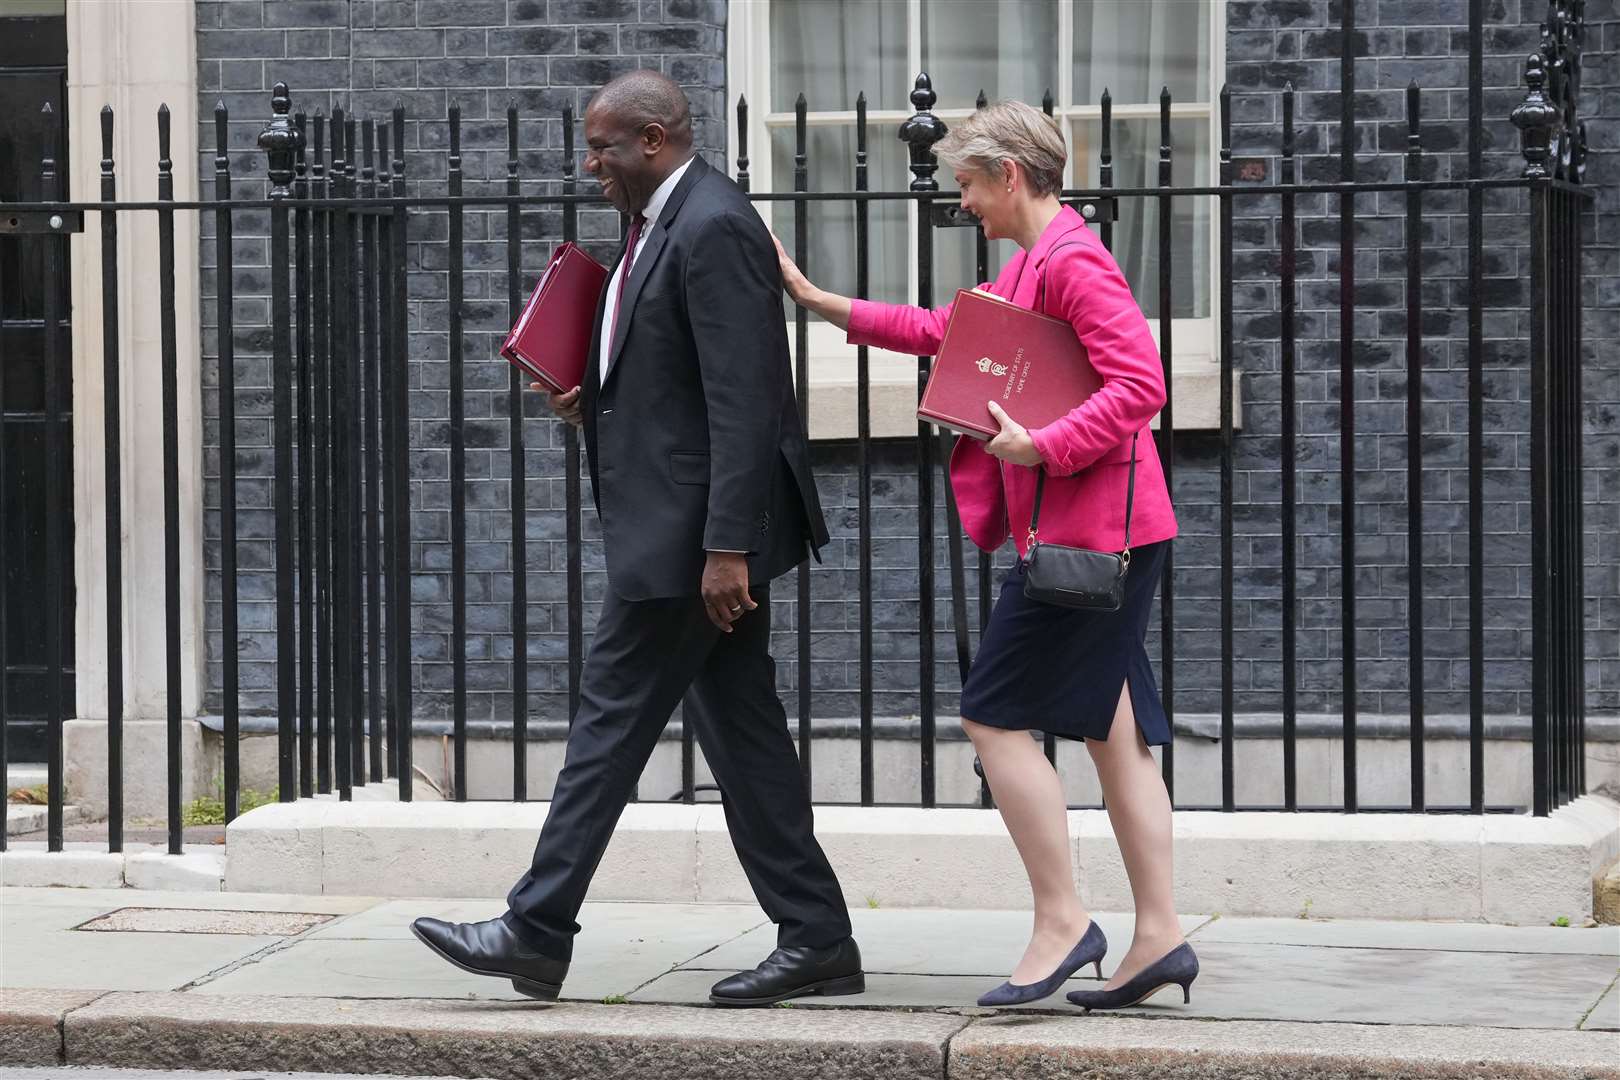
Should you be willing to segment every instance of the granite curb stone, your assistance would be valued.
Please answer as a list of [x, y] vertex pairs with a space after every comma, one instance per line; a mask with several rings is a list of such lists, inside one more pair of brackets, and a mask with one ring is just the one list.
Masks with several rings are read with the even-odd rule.
[[69, 1064], [129, 1067], [416, 1073], [521, 1080], [554, 1075], [672, 1080], [725, 1077], [975, 1080], [1044, 1080], [1083, 1075], [1090, 1080], [1282, 1080], [1377, 1080], [1386, 1076], [1427, 1080], [1620, 1080], [1614, 1033], [1262, 1021], [1219, 1023], [1193, 1020], [1024, 1014], [986, 1016], [982, 1010], [899, 1011], [792, 1009], [730, 1011], [674, 1006], [505, 1003], [440, 1000], [289, 999], [264, 996], [217, 997], [174, 993], [93, 994], [12, 992], [0, 1020], [0, 1049], [21, 1045], [8, 1032], [32, 1028], [31, 1057], [0, 1056], [0, 1061], [55, 1062], [38, 1033], [56, 1036], [56, 1017], [65, 1013], [65, 1056]]
[[1620, 1077], [1620, 1060], [1614, 1035], [1568, 1031], [1522, 1031], [1460, 1027], [1431, 1027], [1283, 1022], [1210, 1023], [1186, 1020], [1091, 1017], [1001, 1017], [977, 1022], [951, 1040], [948, 1076], [953, 1080], [1045, 1080], [1082, 1075], [1088, 1080], [1122, 1080], [1139, 1077], [1160, 1080], [1273, 1080], [1372, 1080], [1384, 1077], [1426, 1080], [1606, 1080]]
[[0, 1063], [11, 1065], [53, 1065], [62, 1061], [63, 1039], [61, 1024], [66, 1014], [99, 998], [104, 992], [91, 990], [17, 989], [7, 987], [0, 995]]
[[448, 1074], [510, 1080], [556, 1076], [610, 1076], [620, 1080], [706, 1080], [714, 1076], [767, 1076], [774, 1080], [834, 1076], [851, 1080], [937, 1080], [944, 1073], [946, 1044], [967, 1022], [953, 1015], [779, 1009], [739, 1011], [623, 1005], [559, 1005], [421, 1000], [294, 999], [259, 996], [228, 997], [171, 993], [122, 993], [111, 995], [69, 1017], [66, 1035], [68, 1063], [135, 1067], [240, 1068], [249, 1061], [256, 1070]]

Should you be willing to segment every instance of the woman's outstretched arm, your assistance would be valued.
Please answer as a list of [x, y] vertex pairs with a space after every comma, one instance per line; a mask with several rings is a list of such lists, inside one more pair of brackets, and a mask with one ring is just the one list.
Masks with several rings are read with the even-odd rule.
[[901, 353], [930, 356], [937, 353], [950, 317], [952, 305], [932, 310], [909, 305], [896, 305], [851, 298], [820, 289], [810, 282], [785, 251], [778, 239], [776, 244], [785, 289], [793, 300], [846, 332], [850, 343], [875, 346]]

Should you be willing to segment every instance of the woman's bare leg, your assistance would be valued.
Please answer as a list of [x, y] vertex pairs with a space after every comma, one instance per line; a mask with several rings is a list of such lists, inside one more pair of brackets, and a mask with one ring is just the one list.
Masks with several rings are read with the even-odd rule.
[[1112, 989], [1179, 945], [1183, 938], [1174, 905], [1171, 804], [1158, 764], [1144, 742], [1136, 723], [1127, 684], [1122, 691], [1107, 741], [1087, 740], [1086, 744], [1097, 768], [1104, 798], [1132, 891], [1136, 917], [1133, 941], [1106, 987]]
[[993, 728], [964, 718], [962, 723], [977, 752], [996, 803], [1026, 869], [1034, 899], [1034, 926], [1028, 948], [1009, 978], [1014, 984], [1025, 985], [1048, 977], [1073, 949], [1091, 921], [1075, 890], [1066, 803], [1058, 775], [1038, 744], [1027, 732]]

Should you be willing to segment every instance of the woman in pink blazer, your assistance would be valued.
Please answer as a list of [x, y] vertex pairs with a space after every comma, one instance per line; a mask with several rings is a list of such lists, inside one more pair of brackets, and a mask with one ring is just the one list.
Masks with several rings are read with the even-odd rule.
[[[1171, 804], [1150, 746], [1169, 743], [1171, 732], [1144, 646], [1149, 610], [1176, 522], [1149, 424], [1166, 401], [1162, 367], [1150, 330], [1112, 256], [1073, 210], [1058, 202], [1067, 151], [1055, 121], [1021, 102], [996, 102], [960, 123], [935, 149], [956, 176], [963, 208], [979, 216], [986, 237], [1012, 239], [1022, 248], [1001, 270], [990, 290], [1005, 300], [1069, 320], [1103, 381], [1100, 389], [1067, 415], [1040, 429], [1026, 430], [989, 402], [1002, 431], [988, 443], [960, 437], [951, 458], [950, 478], [968, 535], [982, 548], [995, 551], [1011, 534], [1021, 559], [1004, 584], [962, 693], [962, 722], [1030, 879], [1034, 902], [1033, 936], [1008, 981], [980, 998], [983, 1005], [1019, 1004], [1048, 996], [1085, 965], [1100, 965], [1108, 944], [1079, 899], [1074, 881], [1066, 804], [1059, 778], [1031, 731], [1084, 740], [1096, 767], [1133, 894], [1136, 914], [1133, 942], [1104, 987], [1068, 995], [1086, 1009], [1132, 1005], [1169, 984], [1188, 989], [1197, 972], [1197, 960], [1183, 938], [1172, 898]], [[1038, 535], [1045, 542], [1118, 552], [1126, 547], [1126, 505], [1134, 452], [1135, 481], [1126, 597], [1118, 612], [1104, 613], [1048, 605], [1023, 595], [1023, 573], [1038, 472], [1046, 470]], [[796, 301], [847, 331], [849, 341], [924, 356], [936, 353], [952, 312], [851, 299], [819, 290], [780, 252], [785, 286]]]

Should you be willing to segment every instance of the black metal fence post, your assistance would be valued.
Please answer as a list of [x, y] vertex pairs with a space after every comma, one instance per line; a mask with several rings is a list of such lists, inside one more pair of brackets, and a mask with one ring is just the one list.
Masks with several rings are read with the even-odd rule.
[[311, 213], [308, 203], [310, 192], [306, 146], [308, 132], [306, 115], [301, 111], [293, 115], [300, 137], [296, 154], [294, 196], [297, 207], [294, 213], [296, 304], [297, 311], [295, 413], [297, 420], [297, 526], [298, 644], [299, 796], [312, 797], [315, 789], [314, 761], [315, 745], [315, 577], [313, 430], [313, 329], [311, 319]]
[[[396, 681], [391, 687], [397, 718], [398, 797], [403, 803], [413, 800], [414, 766], [411, 642], [411, 576], [409, 452], [410, 448], [409, 365], [409, 320], [407, 278], [408, 207], [401, 202], [391, 210], [391, 313], [393, 320], [393, 339], [400, 344], [396, 355], [389, 358], [388, 368], [394, 383], [394, 422], [396, 435], [389, 471], [392, 480], [388, 498], [393, 520], [390, 549], [393, 559], [391, 607], [397, 614], [390, 650], [398, 654]], [[397, 103], [391, 114], [394, 156], [391, 169], [392, 197], [402, 201], [407, 195], [405, 168], [405, 109]]]
[[[228, 111], [222, 101], [215, 107], [215, 198], [219, 206], [215, 213], [216, 303], [217, 410], [219, 429], [219, 484], [221, 563], [221, 630], [222, 702], [224, 737], [224, 818], [228, 824], [239, 813], [240, 763], [240, 722], [238, 602], [239, 598], [236, 469], [236, 408], [234, 338], [234, 249], [230, 167], [228, 151]], [[283, 801], [293, 797], [290, 793], [282, 792]]]
[[[123, 740], [124, 690], [122, 516], [121, 462], [122, 428], [118, 294], [119, 253], [117, 212], [100, 213], [101, 230], [104, 430], [104, 494], [107, 618], [107, 719], [108, 851], [122, 852], [124, 827]], [[117, 198], [115, 166], [113, 151], [114, 113], [109, 105], [100, 110], [101, 145], [100, 194], [103, 201], [112, 202]], [[0, 729], [5, 723], [5, 675], [0, 669]], [[0, 583], [0, 641], [4, 641], [4, 586]], [[4, 773], [3, 735], [0, 735], [0, 776]], [[0, 810], [0, 832], [4, 831], [3, 810]], [[7, 565], [0, 547], [0, 567]], [[0, 477], [6, 473], [0, 460]]]
[[[1527, 163], [1522, 175], [1530, 182], [1531, 323], [1530, 348], [1531, 404], [1531, 532], [1545, 539], [1553, 530], [1549, 494], [1548, 425], [1548, 266], [1549, 194], [1554, 162], [1551, 139], [1559, 114], [1544, 92], [1547, 76], [1544, 58], [1537, 52], [1527, 57], [1525, 79], [1529, 91], [1510, 119], [1521, 130], [1523, 155]], [[1556, 656], [1552, 604], [1554, 566], [1546, 542], [1532, 542], [1532, 813], [1544, 817], [1554, 808], [1552, 734], [1553, 665]]]
[[[182, 698], [181, 641], [179, 459], [178, 428], [178, 363], [176, 313], [174, 209], [167, 205], [158, 211], [163, 452], [163, 488], [165, 543], [165, 632], [166, 664], [168, 851], [180, 855], [183, 842], [183, 818], [181, 772]], [[173, 204], [174, 198], [169, 110], [165, 103], [158, 110], [158, 201]]]
[[[935, 806], [935, 733], [936, 717], [935, 656], [934, 490], [935, 444], [928, 423], [919, 421], [917, 436], [917, 467], [919, 558], [920, 796], [923, 807]], [[931, 149], [947, 132], [946, 124], [930, 111], [938, 100], [926, 71], [918, 75], [910, 97], [915, 113], [899, 127], [898, 137], [908, 145], [912, 178], [909, 187], [912, 192], [938, 192], [938, 182], [933, 178], [938, 166]], [[918, 274], [917, 304], [925, 309], [933, 305], [933, 200], [926, 198], [917, 200]], [[918, 394], [920, 399], [932, 370], [932, 357], [918, 356]]]
[[[1424, 655], [1423, 449], [1422, 232], [1422, 189], [1408, 186], [1406, 193], [1406, 308], [1407, 426], [1408, 624], [1409, 654], [1408, 677], [1411, 808], [1420, 813], [1426, 806], [1425, 770]], [[1423, 163], [1420, 127], [1420, 91], [1414, 80], [1406, 91], [1408, 128], [1406, 176], [1409, 185], [1421, 182]]]
[[[292, 384], [292, 309], [289, 276], [291, 269], [289, 196], [301, 134], [289, 118], [291, 103], [287, 84], [277, 83], [272, 96], [273, 118], [257, 140], [267, 156], [271, 198], [272, 394], [274, 461], [275, 556], [276, 598], [278, 777], [280, 801], [293, 801], [297, 798], [295, 624], [293, 523], [296, 511], [293, 499]], [[227, 649], [235, 650], [235, 640], [226, 642]]]

